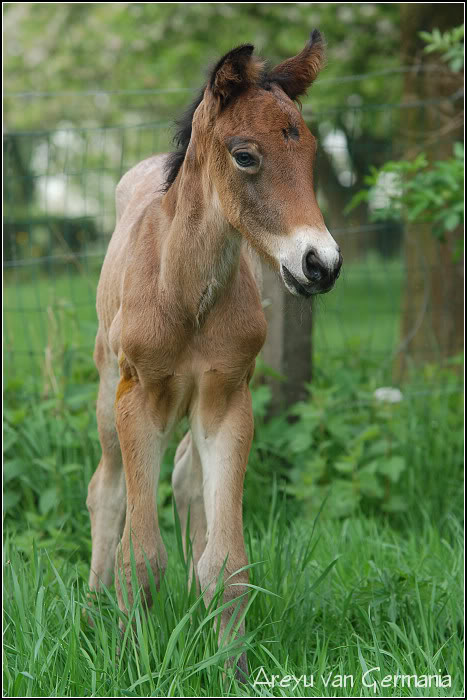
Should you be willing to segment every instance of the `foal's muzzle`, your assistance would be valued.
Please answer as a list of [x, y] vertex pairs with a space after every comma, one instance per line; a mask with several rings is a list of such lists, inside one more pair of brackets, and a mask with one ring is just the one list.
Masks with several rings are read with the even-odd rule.
[[300, 295], [307, 297], [317, 294], [322, 294], [331, 290], [340, 274], [343, 260], [342, 255], [339, 253], [337, 260], [334, 264], [330, 266], [324, 263], [319, 256], [315, 249], [309, 249], [303, 257], [302, 262], [302, 270], [307, 282], [299, 281], [283, 264], [281, 268], [282, 275], [286, 285]]

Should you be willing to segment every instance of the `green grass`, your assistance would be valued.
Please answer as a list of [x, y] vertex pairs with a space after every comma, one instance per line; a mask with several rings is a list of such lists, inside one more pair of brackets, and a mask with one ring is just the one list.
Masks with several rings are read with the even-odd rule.
[[[314, 696], [369, 697], [462, 696], [462, 531], [455, 518], [447, 518], [441, 531], [427, 522], [422, 534], [398, 533], [386, 524], [370, 519], [318, 522], [314, 531], [311, 523], [299, 521], [289, 524], [285, 505], [277, 507], [273, 499], [266, 523], [248, 517], [247, 548], [252, 567], [251, 583], [270, 592], [252, 589], [246, 635], [236, 651], [248, 650], [251, 681], [244, 686], [233, 679], [229, 671], [223, 682], [223, 658], [217, 650], [212, 621], [194, 592], [187, 592], [185, 571], [173, 533], [165, 535], [170, 564], [153, 609], [146, 619], [140, 605], [135, 608], [136, 629], [122, 643], [118, 630], [118, 613], [113, 592], [103, 593], [93, 613], [94, 627], [89, 626], [81, 613], [87, 607], [80, 552], [70, 550], [69, 543], [58, 536], [51, 552], [34, 548], [27, 556], [14, 546], [14, 538], [7, 538], [5, 550], [5, 691], [8, 696], [80, 697], [209, 696]], [[367, 676], [367, 684], [380, 683], [385, 676], [449, 674], [451, 688], [407, 688], [398, 683], [396, 688], [365, 687], [362, 677], [366, 669], [380, 668]], [[254, 684], [254, 680], [305, 676], [314, 675], [314, 687], [281, 688]], [[331, 687], [342, 675], [351, 676], [345, 687]], [[327, 688], [323, 681], [332, 678]]]
[[[161, 529], [169, 556], [168, 570], [147, 618], [138, 601], [133, 610], [135, 627], [122, 641], [114, 589], [104, 592], [90, 611], [86, 595], [91, 543], [85, 491], [100, 457], [94, 406], [98, 378], [90, 355], [95, 329], [94, 290], [97, 273], [58, 277], [51, 285], [46, 279], [23, 281], [19, 288], [6, 283], [6, 323], [13, 362], [7, 363], [4, 403], [4, 582], [4, 683], [6, 696], [83, 697], [204, 696], [261, 697], [461, 696], [463, 692], [462, 402], [457, 375], [430, 365], [401, 386], [405, 399], [397, 405], [377, 404], [372, 392], [388, 379], [388, 351], [397, 342], [402, 274], [400, 264], [375, 261], [370, 283], [361, 265], [349, 265], [342, 285], [314, 308], [314, 375], [311, 398], [294, 407], [295, 421], [287, 415], [266, 419], [268, 390], [257, 382], [253, 392], [256, 431], [246, 479], [244, 504], [246, 545], [252, 568], [246, 634], [232, 653], [247, 649], [251, 680], [245, 685], [237, 682], [229, 671], [223, 676], [225, 654], [217, 649], [212, 613], [186, 584], [187, 570], [180, 553], [181, 536], [174, 518], [170, 480], [175, 447], [184, 429], [179, 427], [163, 462], [158, 498]], [[451, 687], [415, 687], [400, 678], [395, 687], [381, 686], [384, 677], [450, 675]], [[276, 686], [253, 685], [276, 676]], [[40, 355], [28, 355], [33, 337]], [[94, 619], [94, 628], [85, 621], [83, 609]], [[366, 684], [361, 676], [376, 667]]]
[[[89, 367], [76, 385], [69, 386], [66, 401], [60, 395], [30, 405], [19, 382], [5, 395], [5, 661], [4, 666], [6, 693], [12, 696], [245, 696], [367, 696], [460, 695], [462, 691], [462, 417], [459, 394], [440, 390], [441, 377], [433, 374], [429, 401], [405, 388], [407, 400], [382, 412], [364, 400], [371, 388], [371, 368], [343, 369], [338, 366], [317, 367], [312, 400], [300, 406], [298, 421], [290, 425], [283, 415], [271, 421], [263, 417], [268, 394], [262, 386], [254, 390], [256, 433], [247, 474], [244, 506], [247, 549], [251, 564], [251, 584], [265, 590], [252, 589], [243, 648], [248, 650], [252, 683], [263, 666], [266, 677], [314, 675], [315, 686], [290, 688], [242, 685], [229, 676], [223, 684], [223, 657], [216, 648], [213, 623], [193, 591], [189, 595], [173, 516], [170, 476], [179, 429], [164, 459], [158, 498], [161, 526], [169, 556], [168, 572], [147, 621], [139, 605], [134, 611], [137, 628], [123, 644], [120, 657], [119, 617], [113, 588], [101, 596], [91, 628], [83, 618], [91, 541], [85, 501], [87, 485], [100, 456], [94, 412], [89, 410], [96, 393], [95, 373]], [[395, 481], [382, 472], [383, 498], [364, 490], [345, 517], [335, 517], [336, 489], [344, 478], [354, 494], [361, 486], [360, 472], [374, 456], [375, 438], [360, 442], [362, 428], [372, 416], [371, 431], [394, 429], [394, 451], [404, 458], [404, 468]], [[451, 675], [452, 687], [370, 689], [362, 685], [362, 670], [380, 667], [371, 677], [379, 683], [386, 675]], [[345, 475], [332, 472], [334, 451], [345, 453], [347, 441], [361, 445], [362, 466]], [[329, 460], [328, 470], [318, 482], [308, 458], [316, 451]], [[324, 686], [329, 674], [338, 683], [338, 674], [353, 676], [354, 687]], [[405, 508], [385, 511], [386, 499], [403, 495]], [[321, 447], [304, 447], [304, 436], [322, 433]], [[326, 433], [315, 423], [315, 410], [326, 425], [334, 414], [339, 416]], [[335, 384], [340, 384], [340, 403], [336, 403]], [[323, 496], [328, 498], [316, 521]], [[449, 376], [444, 373], [444, 388], [449, 386]]]

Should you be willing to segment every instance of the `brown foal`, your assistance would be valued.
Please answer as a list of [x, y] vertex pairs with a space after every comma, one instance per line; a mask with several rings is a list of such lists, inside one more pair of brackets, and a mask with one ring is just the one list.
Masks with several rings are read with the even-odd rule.
[[[154, 156], [137, 165], [122, 178], [116, 190], [117, 222], [103, 266], [97, 294], [99, 325], [94, 355], [100, 378], [97, 412], [102, 458], [89, 486], [87, 503], [91, 519], [93, 547], [89, 586], [93, 591], [115, 579], [119, 606], [126, 612], [121, 581], [126, 581], [131, 602], [130, 537], [138, 580], [150, 603], [148, 565], [158, 585], [168, 559], [159, 531], [156, 498], [160, 464], [173, 428], [186, 415], [191, 427], [177, 449], [172, 482], [183, 532], [189, 515], [194, 570], [207, 602], [211, 599], [222, 567], [225, 583], [224, 601], [232, 600], [248, 589], [247, 559], [243, 540], [242, 507], [243, 482], [253, 434], [253, 421], [249, 383], [267, 332], [256, 277], [255, 252], [278, 270], [289, 292], [306, 297], [331, 290], [343, 262], [337, 245], [327, 229], [314, 195], [312, 175], [316, 144], [294, 101], [313, 83], [324, 61], [324, 41], [316, 29], [301, 53], [270, 70], [254, 54], [251, 44], [230, 51], [218, 62], [200, 96], [186, 114], [177, 136], [178, 149], [174, 154]], [[221, 635], [233, 614], [234, 604], [221, 613]], [[246, 672], [246, 658], [242, 655], [238, 666]]]

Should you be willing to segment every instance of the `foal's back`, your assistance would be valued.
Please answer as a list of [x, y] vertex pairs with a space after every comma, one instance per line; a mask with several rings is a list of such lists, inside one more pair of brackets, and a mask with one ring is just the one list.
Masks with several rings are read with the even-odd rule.
[[160, 191], [164, 182], [164, 167], [168, 154], [156, 154], [138, 163], [123, 175], [118, 184], [116, 190], [116, 206], [117, 224], [129, 202], [139, 188], [142, 192], [146, 191], [153, 195]]
[[[116, 226], [109, 244], [101, 272], [97, 293], [97, 310], [100, 326], [100, 336], [108, 334], [112, 323], [118, 314], [122, 297], [124, 276], [126, 265], [131, 254], [131, 244], [138, 232], [138, 226], [142, 217], [148, 208], [153, 208], [157, 211], [162, 194], [161, 190], [164, 179], [164, 164], [167, 154], [158, 154], [144, 160], [136, 165], [123, 175], [117, 186], [115, 198], [116, 204]], [[110, 345], [116, 350], [115, 337]]]

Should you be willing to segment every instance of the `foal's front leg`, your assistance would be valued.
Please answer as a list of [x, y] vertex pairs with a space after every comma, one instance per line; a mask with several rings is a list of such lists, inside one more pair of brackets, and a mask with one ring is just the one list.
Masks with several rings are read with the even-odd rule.
[[126, 586], [130, 605], [133, 603], [131, 546], [132, 547], [138, 584], [142, 586], [146, 602], [150, 605], [152, 601], [150, 591], [150, 580], [147, 563], [152, 571], [157, 589], [167, 564], [167, 555], [159, 530], [156, 503], [156, 495], [161, 462], [168, 438], [167, 431], [163, 429], [157, 410], [157, 392], [146, 392], [135, 377], [123, 376], [117, 389], [116, 408], [116, 422], [122, 454], [125, 474], [127, 498], [126, 520], [122, 538], [116, 554], [115, 569], [115, 583], [120, 610], [127, 612], [122, 586]]
[[[208, 393], [209, 400], [201, 401], [197, 413], [192, 422], [194, 436], [202, 461], [205, 507], [207, 526], [207, 544], [197, 566], [201, 589], [206, 589], [205, 598], [207, 603], [212, 599], [220, 572], [225, 562], [224, 575], [225, 588], [223, 603], [232, 600], [247, 591], [248, 571], [236, 572], [247, 564], [243, 533], [242, 504], [244, 477], [253, 434], [253, 419], [250, 393], [246, 383], [241, 388], [228, 395]], [[220, 635], [221, 640], [238, 603], [237, 600], [221, 614]], [[246, 675], [248, 669], [244, 653], [237, 664]], [[246, 595], [240, 605], [239, 615], [246, 604]], [[238, 628], [238, 634], [244, 634], [244, 623]]]

